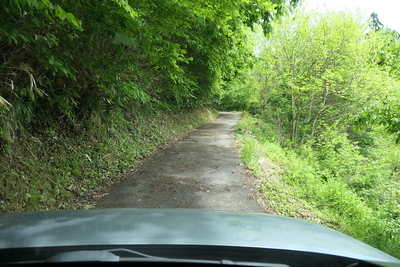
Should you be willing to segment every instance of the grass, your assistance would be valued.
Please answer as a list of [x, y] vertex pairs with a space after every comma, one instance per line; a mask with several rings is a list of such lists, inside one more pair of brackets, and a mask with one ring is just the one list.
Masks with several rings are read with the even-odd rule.
[[[387, 168], [393, 160], [389, 158], [376, 166], [371, 166], [367, 158], [360, 155], [355, 147], [337, 134], [333, 134], [328, 140], [322, 151], [318, 151], [309, 147], [302, 147], [299, 153], [289, 148], [282, 148], [269, 134], [263, 132], [258, 121], [254, 118], [247, 116], [238, 124], [238, 138], [242, 147], [242, 160], [255, 176], [260, 179], [262, 193], [269, 210], [276, 214], [305, 219], [320, 223], [354, 237], [383, 251], [396, 257], [400, 257], [400, 226], [398, 212], [400, 205], [398, 197], [400, 182], [397, 176], [389, 176], [381, 177], [377, 174], [384, 173], [381, 168]], [[340, 143], [340, 149], [336, 149], [335, 155], [328, 147], [333, 143]], [[320, 153], [329, 154], [328, 161], [324, 161]], [[399, 148], [394, 147], [389, 154], [398, 155], [394, 151]]]
[[319, 223], [324, 222], [329, 225], [329, 219], [324, 216], [321, 212], [309, 203], [303, 200], [297, 192], [296, 188], [285, 182], [284, 177], [284, 170], [278, 162], [284, 158], [284, 151], [278, 145], [270, 143], [262, 144], [250, 133], [236, 135], [242, 150], [241, 157], [247, 168], [251, 170], [253, 175], [260, 180], [260, 191], [264, 198], [264, 203], [268, 211], [272, 214], [310, 220]]
[[111, 184], [118, 180], [121, 174], [133, 170], [141, 161], [155, 152], [158, 148], [168, 146], [184, 134], [216, 117], [217, 112], [204, 108], [194, 110], [171, 111], [148, 114], [144, 112], [135, 116], [128, 116], [120, 114], [115, 114], [114, 118], [108, 122], [103, 121], [80, 129], [79, 134], [74, 134], [70, 131], [64, 130], [58, 125], [33, 134], [23, 134], [18, 143], [14, 143], [9, 153], [0, 157], [0, 212], [7, 212], [90, 208], [96, 200]]

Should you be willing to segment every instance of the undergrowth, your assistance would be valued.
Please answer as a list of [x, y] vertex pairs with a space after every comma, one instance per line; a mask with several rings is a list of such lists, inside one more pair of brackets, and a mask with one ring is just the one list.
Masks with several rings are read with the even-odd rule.
[[399, 221], [400, 201], [400, 178], [397, 171], [399, 147], [388, 142], [378, 135], [374, 136], [375, 145], [368, 148], [366, 153], [362, 154], [359, 147], [350, 141], [345, 135], [333, 130], [328, 130], [319, 139], [318, 143], [308, 144], [296, 149], [289, 147], [282, 147], [276, 140], [272, 131], [262, 122], [253, 117], [247, 116], [238, 124], [238, 137], [242, 146], [242, 159], [255, 176], [261, 179], [261, 192], [265, 197], [269, 207], [274, 213], [286, 216], [296, 217], [314, 221], [328, 226], [358, 239], [396, 257], [400, 257], [400, 225]]
[[203, 108], [195, 110], [190, 110], [155, 112], [148, 113], [144, 111], [140, 114], [127, 114], [117, 110], [109, 121], [93, 120], [92, 124], [75, 131], [61, 127], [60, 123], [54, 124], [30, 134], [28, 131], [20, 135], [18, 142], [14, 143], [11, 150], [8, 154], [0, 156], [0, 212], [6, 212], [85, 208], [91, 208], [96, 199], [109, 185], [117, 180], [120, 174], [134, 169], [140, 161], [155, 152], [157, 148], [168, 146], [183, 134], [198, 126], [207, 122], [216, 117], [216, 112]]

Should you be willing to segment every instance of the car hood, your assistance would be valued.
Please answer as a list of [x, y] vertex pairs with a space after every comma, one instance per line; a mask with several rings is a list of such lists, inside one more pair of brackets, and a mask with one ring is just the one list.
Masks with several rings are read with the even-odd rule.
[[239, 247], [274, 249], [309, 252], [340, 256], [381, 264], [385, 266], [400, 266], [400, 261], [384, 253], [348, 236], [318, 224], [302, 220], [265, 214], [257, 214], [241, 212], [175, 209], [115, 209], [95, 210], [35, 212], [0, 214], [0, 249], [17, 248], [99, 245], [197, 245]]

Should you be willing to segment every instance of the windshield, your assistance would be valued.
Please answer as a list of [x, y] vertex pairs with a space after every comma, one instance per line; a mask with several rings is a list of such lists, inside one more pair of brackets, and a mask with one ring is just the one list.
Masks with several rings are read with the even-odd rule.
[[[400, 38], [395, 5], [391, 2], [289, 0], [109, 0], [103, 1], [20, 0], [3, 3], [0, 30], [0, 250], [9, 263], [33, 262], [91, 261], [97, 257], [109, 261], [167, 261], [181, 259], [195, 247], [203, 251], [214, 247], [219, 254], [212, 257], [197, 255], [189, 260], [205, 260], [204, 264], [280, 264], [294, 266], [296, 262], [308, 263], [315, 257], [314, 261], [349, 266], [365, 263], [397, 266], [400, 255], [400, 188], [399, 184], [400, 96]], [[150, 250], [170, 247], [170, 255]], [[246, 250], [246, 258], [236, 257], [240, 249]], [[263, 249], [268, 257], [259, 256]]]

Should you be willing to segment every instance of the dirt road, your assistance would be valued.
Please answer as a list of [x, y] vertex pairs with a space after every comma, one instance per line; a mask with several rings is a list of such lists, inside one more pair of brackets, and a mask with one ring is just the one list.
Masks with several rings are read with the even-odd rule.
[[171, 147], [163, 150], [148, 160], [134, 173], [128, 175], [126, 179], [112, 188], [108, 195], [102, 198], [96, 206], [100, 208], [125, 208], [129, 207], [142, 208], [195, 208], [219, 210], [233, 210], [259, 212], [264, 212], [252, 197], [252, 190], [245, 170], [241, 165], [234, 136], [233, 129], [241, 118], [241, 114], [221, 112], [219, 118], [198, 128]]

